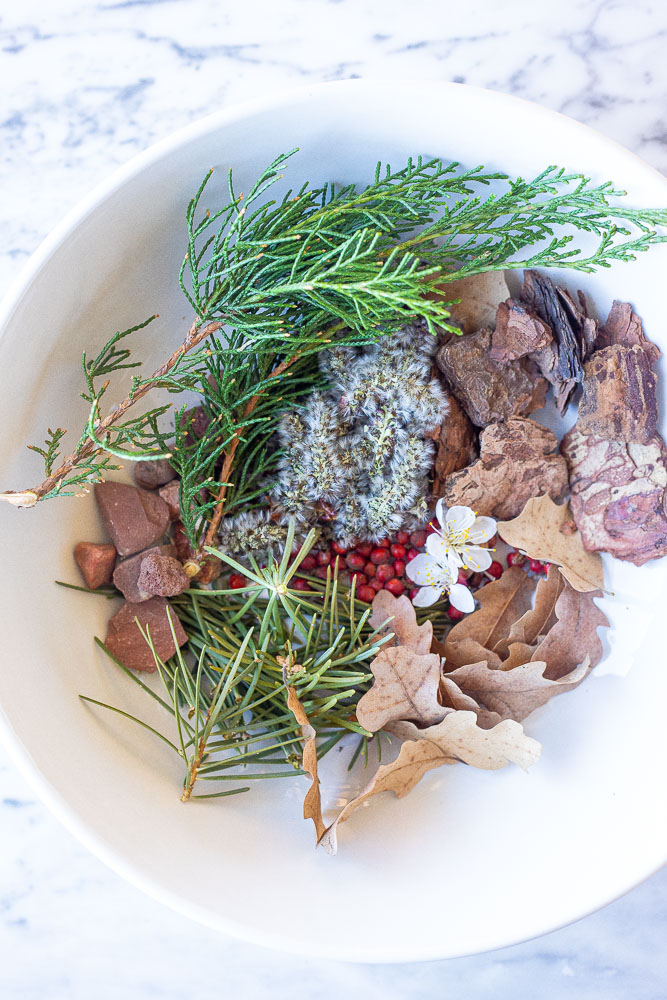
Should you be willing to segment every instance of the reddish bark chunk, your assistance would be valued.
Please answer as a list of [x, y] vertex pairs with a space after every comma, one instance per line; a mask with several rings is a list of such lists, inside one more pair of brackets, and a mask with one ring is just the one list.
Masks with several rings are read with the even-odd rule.
[[646, 445], [583, 435], [576, 425], [564, 438], [561, 447], [570, 469], [571, 493], [570, 507], [585, 548], [591, 551], [604, 551], [639, 566], [650, 560], [667, 554], [667, 446], [657, 433]]
[[647, 444], [656, 434], [658, 419], [657, 392], [657, 378], [651, 367], [652, 361], [649, 352], [639, 345], [627, 346], [616, 344], [595, 352], [584, 368], [583, 397], [579, 406], [577, 426], [582, 434]]
[[102, 544], [87, 542], [79, 542], [74, 549], [74, 558], [81, 572], [87, 587], [94, 590], [105, 584], [111, 583], [113, 571], [117, 556], [116, 548], [110, 544]]
[[553, 339], [550, 327], [537, 314], [526, 308], [519, 302], [509, 299], [499, 305], [497, 310], [495, 330], [492, 334], [490, 355], [493, 360], [503, 364], [524, 357], [532, 352], [548, 347]]
[[611, 310], [604, 324], [599, 330], [595, 345], [597, 350], [616, 345], [631, 347], [636, 345], [645, 348], [652, 364], [662, 356], [658, 347], [648, 340], [644, 332], [641, 318], [634, 312], [630, 304], [614, 300]]
[[130, 485], [114, 482], [105, 482], [94, 486], [96, 501], [107, 530], [119, 554], [125, 556], [134, 554], [154, 544], [165, 532], [169, 523], [169, 510], [166, 503], [157, 495]]
[[477, 456], [477, 433], [470, 419], [454, 397], [448, 394], [448, 414], [440, 427], [430, 436], [435, 440], [437, 449], [434, 466], [434, 475], [433, 495], [440, 496], [443, 482], [448, 476], [472, 463]]
[[111, 653], [127, 667], [139, 671], [154, 672], [156, 668], [154, 656], [137, 623], [149, 634], [158, 657], [164, 661], [171, 657], [176, 650], [169, 619], [171, 618], [178, 647], [183, 646], [188, 639], [179, 618], [163, 597], [154, 597], [140, 604], [126, 603], [109, 620], [105, 644]]

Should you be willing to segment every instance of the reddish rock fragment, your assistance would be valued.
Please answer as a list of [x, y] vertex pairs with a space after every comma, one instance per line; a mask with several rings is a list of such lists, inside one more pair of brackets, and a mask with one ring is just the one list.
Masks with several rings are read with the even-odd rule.
[[180, 482], [177, 478], [159, 488], [158, 493], [160, 497], [168, 505], [170, 518], [173, 521], [179, 520], [181, 515], [180, 506]]
[[175, 612], [163, 597], [154, 597], [140, 604], [126, 603], [109, 620], [105, 644], [114, 657], [127, 667], [139, 671], [154, 672], [156, 668], [154, 656], [135, 619], [144, 630], [149, 633], [157, 655], [163, 661], [169, 659], [176, 651], [169, 618], [173, 624], [177, 644], [180, 648], [187, 640], [187, 636]]
[[202, 438], [211, 421], [201, 405], [187, 410], [183, 413], [179, 420], [179, 427], [187, 430], [185, 437], [185, 442], [188, 447], [192, 446], [198, 440]]
[[167, 597], [174, 596], [188, 589], [190, 581], [180, 562], [172, 556], [162, 554], [158, 552], [150, 552], [142, 559], [138, 583], [138, 589], [151, 595]]
[[577, 426], [582, 434], [647, 444], [656, 434], [658, 419], [657, 390], [657, 378], [651, 367], [652, 361], [650, 353], [643, 346], [635, 345], [628, 347], [616, 344], [597, 351], [584, 366], [583, 396], [579, 406]]
[[139, 487], [150, 490], [153, 490], [173, 480], [175, 476], [174, 470], [167, 459], [161, 459], [154, 461], [139, 461], [133, 464], [133, 475], [135, 482]]
[[644, 332], [641, 318], [633, 310], [631, 304], [614, 300], [611, 310], [604, 325], [600, 327], [595, 344], [597, 350], [616, 345], [631, 347], [636, 345], [644, 348], [648, 355], [652, 364], [662, 356], [658, 347], [648, 340]]
[[91, 589], [97, 589], [104, 584], [111, 584], [113, 571], [117, 556], [116, 548], [110, 544], [102, 544], [87, 542], [78, 542], [73, 553], [75, 561], [81, 572], [86, 586]]
[[448, 395], [448, 413], [442, 424], [431, 436], [436, 443], [437, 451], [435, 460], [433, 492], [435, 496], [439, 497], [445, 479], [454, 472], [466, 467], [477, 458], [477, 432], [465, 412], [453, 396]]
[[548, 493], [556, 501], [561, 500], [567, 488], [567, 465], [558, 451], [558, 443], [553, 433], [533, 420], [522, 418], [513, 418], [504, 423], [493, 424], [483, 431], [480, 438], [480, 459], [467, 468], [453, 474], [445, 482], [443, 492], [445, 503], [450, 506], [459, 504], [470, 507], [480, 514], [503, 520], [512, 519], [520, 514], [528, 500]]
[[113, 574], [113, 581], [114, 585], [130, 603], [140, 603], [155, 595], [150, 591], [143, 588], [139, 582], [142, 564], [145, 558], [150, 555], [174, 556], [175, 552], [174, 545], [165, 545], [151, 548], [121, 561], [117, 565]]
[[169, 523], [169, 510], [166, 503], [154, 493], [139, 489], [133, 486], [111, 481], [95, 485], [95, 498], [106, 528], [119, 554], [125, 556], [134, 554], [154, 544], [165, 532]]
[[490, 355], [493, 360], [503, 364], [524, 357], [532, 352], [545, 348], [551, 344], [553, 338], [550, 327], [535, 313], [527, 309], [519, 302], [509, 299], [498, 306], [495, 329], [492, 334]]
[[486, 329], [476, 333], [453, 339], [441, 347], [436, 357], [436, 361], [451, 391], [476, 426], [485, 427], [494, 422], [507, 420], [513, 416], [529, 413], [545, 404], [547, 384], [544, 379], [539, 377], [530, 361], [523, 359], [506, 366], [497, 363], [490, 357], [491, 331]]
[[194, 554], [183, 525], [181, 521], [176, 521], [173, 526], [173, 541], [178, 559], [183, 563], [191, 560]]
[[667, 446], [657, 433], [646, 445], [583, 435], [576, 425], [563, 439], [561, 449], [566, 458], [570, 472], [571, 488], [570, 508], [585, 547], [588, 551], [604, 551], [639, 566], [651, 559], [667, 555]]

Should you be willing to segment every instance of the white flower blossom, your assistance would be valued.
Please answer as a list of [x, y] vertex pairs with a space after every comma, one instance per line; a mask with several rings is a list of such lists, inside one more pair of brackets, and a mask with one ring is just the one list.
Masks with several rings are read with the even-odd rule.
[[488, 542], [497, 532], [496, 522], [492, 517], [477, 516], [469, 507], [458, 505], [447, 509], [442, 498], [436, 504], [436, 516], [440, 526], [439, 530], [428, 536], [426, 543], [427, 552], [440, 562], [448, 561], [453, 569], [465, 568], [480, 573], [488, 568], [492, 561], [491, 550], [482, 547], [483, 543]]
[[[444, 593], [448, 594], [451, 605], [460, 611], [465, 612], [473, 611], [475, 605], [473, 595], [465, 585], [458, 583], [458, 569], [446, 558], [441, 561], [429, 552], [420, 554], [406, 564], [406, 576], [421, 588], [413, 599], [413, 604], [421, 608], [434, 604]], [[431, 534], [430, 538], [437, 537]]]

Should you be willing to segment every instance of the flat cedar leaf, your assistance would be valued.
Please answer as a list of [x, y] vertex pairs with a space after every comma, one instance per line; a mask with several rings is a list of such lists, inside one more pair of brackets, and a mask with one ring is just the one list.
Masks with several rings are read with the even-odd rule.
[[603, 654], [603, 647], [597, 632], [597, 627], [608, 627], [609, 623], [607, 618], [594, 602], [593, 598], [600, 594], [579, 592], [567, 585], [560, 595], [555, 607], [555, 613], [558, 620], [541, 642], [536, 646], [532, 659], [544, 661], [547, 666], [544, 676], [552, 680], [558, 680], [570, 674], [586, 655], [590, 661], [591, 667], [597, 665]]
[[461, 302], [450, 307], [450, 320], [458, 324], [465, 333], [472, 333], [486, 327], [494, 328], [496, 324], [496, 313], [498, 305], [511, 296], [502, 271], [488, 271], [461, 279], [448, 281], [441, 286], [442, 296], [448, 300], [461, 298]]
[[382, 650], [369, 665], [375, 679], [372, 688], [359, 700], [356, 712], [359, 723], [369, 732], [378, 732], [387, 723], [395, 720], [410, 719], [424, 726], [432, 725], [443, 717], [445, 710], [438, 702], [437, 695], [440, 673], [440, 657], [433, 654], [418, 654], [405, 647], [399, 646]]
[[511, 670], [490, 669], [485, 661], [458, 668], [448, 675], [448, 679], [455, 682], [461, 691], [475, 699], [479, 706], [487, 711], [497, 713], [501, 719], [511, 719], [520, 721], [555, 695], [571, 690], [583, 681], [591, 669], [590, 659], [587, 655], [582, 662], [569, 673], [556, 681], [544, 677], [547, 666], [546, 662], [537, 660], [520, 665]]
[[394, 633], [393, 646], [401, 646], [420, 654], [430, 653], [433, 634], [433, 627], [430, 620], [419, 626], [417, 622], [415, 609], [409, 598], [403, 595], [397, 598], [385, 589], [377, 593], [372, 603], [372, 612], [369, 623], [372, 628], [379, 630], [379, 636], [382, 637]]
[[534, 606], [529, 610], [511, 626], [507, 637], [496, 644], [495, 651], [502, 656], [506, 656], [512, 643], [531, 645], [535, 643], [540, 635], [546, 635], [557, 621], [555, 609], [557, 601], [565, 585], [564, 579], [558, 567], [552, 564], [549, 568], [547, 579], [541, 578], [536, 587]]
[[585, 592], [604, 589], [604, 578], [600, 554], [587, 552], [583, 546], [579, 532], [574, 528], [568, 504], [558, 505], [546, 494], [538, 498], [530, 499], [519, 516], [511, 520], [498, 522], [498, 533], [504, 541], [526, 553], [532, 558], [558, 564], [563, 575], [576, 591]]
[[326, 828], [322, 815], [318, 773], [316, 742], [316, 734], [314, 729], [310, 724], [306, 713], [296, 694], [294, 687], [288, 685], [288, 707], [302, 728], [302, 737], [304, 741], [302, 764], [303, 769], [311, 775], [311, 785], [304, 799], [303, 812], [304, 819], [313, 819], [318, 843]]
[[485, 651], [493, 650], [496, 645], [507, 636], [512, 625], [531, 607], [533, 584], [530, 578], [520, 567], [509, 567], [499, 579], [484, 586], [475, 595], [481, 606], [478, 610], [466, 616], [450, 631], [444, 644], [444, 654], [448, 662], [460, 661], [460, 650], [457, 651], [456, 644], [464, 639], [471, 640], [478, 645], [484, 655], [475, 655], [474, 660], [484, 659], [487, 655]]
[[539, 742], [527, 736], [519, 722], [507, 718], [490, 729], [484, 729], [478, 725], [476, 714], [472, 711], [452, 711], [436, 726], [420, 730], [410, 722], [396, 722], [387, 727], [390, 732], [405, 740], [422, 739], [436, 744], [445, 758], [453, 758], [480, 769], [493, 770], [501, 768], [510, 762], [516, 763], [525, 770], [539, 758], [541, 750]]
[[340, 823], [344, 822], [357, 807], [372, 796], [385, 791], [391, 791], [400, 798], [406, 795], [419, 781], [427, 771], [445, 764], [455, 763], [454, 759], [445, 756], [436, 744], [425, 741], [411, 741], [403, 743], [398, 757], [393, 763], [379, 766], [373, 777], [360, 794], [346, 804], [333, 822], [318, 839], [318, 846], [323, 846], [329, 854], [335, 854], [337, 849], [337, 828]]

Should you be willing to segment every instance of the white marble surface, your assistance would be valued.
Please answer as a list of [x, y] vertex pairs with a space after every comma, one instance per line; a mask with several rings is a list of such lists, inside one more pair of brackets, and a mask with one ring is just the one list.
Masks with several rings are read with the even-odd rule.
[[[63, 213], [103, 175], [173, 129], [223, 105], [302, 83], [360, 76], [452, 80], [498, 89], [540, 102], [597, 127], [667, 172], [667, 4], [662, 0], [561, 0], [560, 4], [488, 0], [383, 0], [249, 0], [239, 5], [216, 0], [25, 0], [19, 5], [3, 5], [0, 22], [0, 292]], [[161, 907], [115, 876], [85, 850], [49, 815], [0, 749], [0, 995], [15, 1000], [176, 997], [331, 998], [347, 995], [383, 998], [488, 997], [516, 1000], [526, 997], [655, 1000], [667, 998], [667, 873], [659, 874], [618, 902], [564, 930], [501, 952], [449, 962], [390, 968], [353, 966], [278, 955], [220, 937]]]

